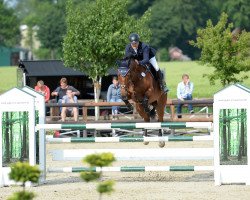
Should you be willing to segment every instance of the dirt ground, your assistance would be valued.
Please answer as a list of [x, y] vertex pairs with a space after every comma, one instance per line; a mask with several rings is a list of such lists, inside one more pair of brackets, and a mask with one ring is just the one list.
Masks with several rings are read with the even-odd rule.
[[[104, 179], [111, 179], [115, 180], [115, 191], [110, 195], [104, 195], [102, 199], [116, 200], [120, 199], [133, 200], [152, 200], [156, 199], [163, 200], [194, 200], [198, 199], [207, 200], [250, 200], [250, 186], [240, 185], [232, 185], [214, 186], [213, 176], [213, 172], [108, 172], [104, 173]], [[79, 173], [48, 173], [46, 182], [45, 184], [27, 189], [36, 193], [36, 200], [64, 200], [68, 199], [77, 200], [94, 200], [98, 199], [98, 194], [96, 191], [96, 183], [84, 183], [79, 177]], [[109, 148], [158, 148], [157, 143], [151, 143], [145, 146], [141, 143], [85, 144], [47, 144], [47, 167], [71, 167], [84, 166], [80, 161], [52, 161], [50, 153], [52, 149], [60, 149]], [[179, 165], [213, 165], [212, 161], [132, 161], [120, 161], [113, 164], [116, 166], [156, 166]], [[202, 141], [198, 142], [179, 142], [167, 143], [166, 148], [197, 147], [212, 147], [212, 143], [207, 141]], [[0, 200], [6, 199], [13, 192], [22, 189], [16, 186], [0, 188]]]

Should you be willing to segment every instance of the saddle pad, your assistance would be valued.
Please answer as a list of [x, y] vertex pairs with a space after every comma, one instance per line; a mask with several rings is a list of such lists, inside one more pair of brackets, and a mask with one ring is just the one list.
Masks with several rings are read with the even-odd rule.
[[129, 71], [130, 69], [131, 68], [123, 67], [119, 67], [118, 69], [118, 73], [122, 75], [122, 77], [125, 77]]

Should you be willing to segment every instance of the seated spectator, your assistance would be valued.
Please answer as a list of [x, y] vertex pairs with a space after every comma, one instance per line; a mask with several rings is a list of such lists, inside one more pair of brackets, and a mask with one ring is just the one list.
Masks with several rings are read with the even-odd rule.
[[[80, 92], [72, 86], [69, 86], [67, 82], [67, 79], [65, 78], [61, 78], [60, 82], [60, 86], [55, 89], [51, 94], [53, 96], [59, 97], [58, 98], [58, 102], [59, 104], [62, 103], [62, 99], [66, 94], [67, 89], [68, 89], [72, 90], [73, 95], [79, 96], [80, 94]], [[60, 109], [61, 111], [61, 108]]]
[[[180, 113], [181, 114], [183, 102], [182, 104], [181, 101], [188, 100], [192, 100], [192, 94], [194, 86], [192, 82], [190, 82], [189, 77], [189, 75], [185, 74], [183, 74], [182, 77], [182, 82], [179, 83], [177, 89], [177, 97], [180, 102], [177, 106], [177, 114], [178, 118], [182, 118], [181, 117]], [[188, 104], [188, 109], [190, 113], [194, 113], [192, 104]]]
[[[76, 107], [62, 107], [61, 116], [63, 123], [68, 115], [68, 117], [74, 116], [72, 117], [74, 117], [74, 121], [78, 121], [78, 108]], [[77, 103], [77, 97], [75, 96], [73, 91], [71, 90], [73, 89], [67, 89], [65, 97], [64, 95], [62, 99], [62, 104], [65, 103]]]
[[50, 90], [48, 86], [44, 85], [44, 82], [41, 80], [40, 79], [37, 83], [37, 85], [35, 87], [35, 91], [36, 91], [44, 95], [45, 99], [46, 104], [49, 100], [50, 98]]
[[[112, 80], [112, 84], [109, 86], [107, 94], [107, 102], [122, 102], [121, 96], [120, 87], [118, 80], [118, 79], [115, 75]], [[113, 119], [115, 119], [115, 115], [117, 115], [119, 110], [119, 107], [117, 106], [112, 106], [112, 111]]]

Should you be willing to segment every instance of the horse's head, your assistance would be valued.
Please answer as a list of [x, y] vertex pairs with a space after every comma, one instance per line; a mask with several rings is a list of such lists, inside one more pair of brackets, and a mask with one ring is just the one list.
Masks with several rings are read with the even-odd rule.
[[121, 91], [121, 95], [123, 100], [128, 99], [127, 95], [128, 91], [129, 83], [129, 75], [128, 75], [130, 70], [129, 65], [129, 61], [128, 59], [125, 59], [117, 61], [118, 67], [118, 80], [120, 85]]

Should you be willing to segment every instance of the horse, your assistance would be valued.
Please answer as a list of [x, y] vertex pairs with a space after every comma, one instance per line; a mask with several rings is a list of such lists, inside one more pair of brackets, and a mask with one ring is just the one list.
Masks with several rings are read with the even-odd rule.
[[[133, 109], [133, 107], [128, 100], [132, 99], [135, 103], [136, 109], [139, 114], [144, 120], [146, 122], [150, 122], [150, 118], [155, 118], [157, 112], [158, 122], [163, 122], [164, 112], [167, 100], [167, 95], [161, 89], [159, 83], [155, 80], [154, 76], [150, 70], [149, 66], [144, 66], [137, 63], [134, 58], [128, 58], [130, 59], [120, 61], [118, 69], [118, 79], [120, 86], [122, 99], [129, 109]], [[159, 145], [161, 147], [165, 147], [165, 142], [160, 140]], [[162, 129], [159, 129], [158, 136], [163, 136]], [[145, 128], [142, 135], [147, 136], [147, 131]], [[145, 146], [149, 142], [144, 142]]]

